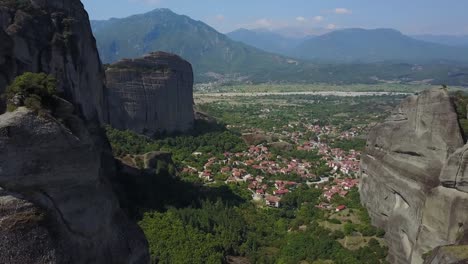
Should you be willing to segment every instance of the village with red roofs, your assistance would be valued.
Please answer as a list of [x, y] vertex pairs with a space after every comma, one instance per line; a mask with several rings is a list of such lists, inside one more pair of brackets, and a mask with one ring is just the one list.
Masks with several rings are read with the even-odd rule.
[[[281, 151], [275, 150], [267, 143], [249, 146], [245, 151], [236, 153], [224, 153], [223, 158], [215, 157], [209, 158], [201, 171], [191, 167], [184, 168], [183, 172], [195, 174], [207, 184], [222, 181], [226, 184], [236, 184], [242, 186], [250, 191], [253, 200], [264, 206], [280, 208], [282, 197], [304, 184], [322, 191], [321, 203], [316, 206], [324, 210], [334, 210], [338, 212], [347, 208], [343, 205], [339, 205], [334, 208], [330, 203], [334, 196], [346, 197], [351, 189], [360, 185], [357, 177], [360, 167], [360, 152], [352, 149], [347, 151], [340, 148], [333, 148], [325, 141], [320, 140], [321, 137], [333, 137], [339, 140], [351, 140], [359, 135], [358, 129], [353, 129], [344, 132], [338, 133], [336, 128], [332, 126], [311, 125], [306, 127], [307, 131], [316, 135], [314, 139], [306, 138], [307, 133], [282, 131], [281, 136], [289, 138], [294, 151], [305, 152], [315, 154], [317, 158], [312, 161], [308, 159], [300, 159], [293, 156], [283, 156]], [[192, 155], [199, 155], [199, 152]]]

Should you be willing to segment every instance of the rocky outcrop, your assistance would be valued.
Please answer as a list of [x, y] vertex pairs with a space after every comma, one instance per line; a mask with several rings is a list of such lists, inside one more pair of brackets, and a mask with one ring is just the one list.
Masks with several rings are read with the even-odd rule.
[[[148, 244], [137, 224], [131, 222], [120, 207], [109, 180], [115, 176], [115, 161], [112, 156], [110, 147], [99, 125], [108, 120], [104, 83], [104, 75], [91, 31], [87, 14], [79, 0], [0, 0], [0, 93], [4, 92], [7, 85], [17, 76], [25, 72], [42, 72], [53, 75], [58, 81], [57, 87], [60, 95], [73, 103], [54, 96], [54, 109], [41, 109], [38, 114], [23, 107], [0, 116], [0, 220], [0, 262], [13, 264], [46, 263], [149, 263]], [[0, 114], [5, 104], [0, 102]]]
[[135, 224], [130, 222], [119, 206], [117, 199], [113, 193], [106, 174], [113, 165], [106, 167], [106, 158], [103, 154], [103, 145], [97, 144], [93, 128], [88, 126], [79, 118], [72, 114], [73, 107], [62, 100], [62, 106], [56, 117], [46, 114], [39, 116], [24, 107], [0, 116], [0, 162], [0, 236], [2, 240], [0, 247], [0, 263], [149, 263], [147, 243], [141, 231]]
[[440, 178], [442, 185], [450, 188], [454, 188], [460, 191], [467, 192], [468, 194], [468, 145], [463, 146], [465, 147], [459, 149], [448, 158], [446, 165], [443, 170]]
[[433, 251], [431, 255], [427, 256], [426, 260], [425, 260], [424, 264], [468, 264], [468, 246], [459, 246], [453, 245], [455, 246], [447, 246], [439, 247]]
[[98, 119], [103, 122], [107, 121], [107, 107], [104, 94], [104, 72], [102, 68], [87, 14], [79, 0], [28, 0], [24, 1], [0, 0], [0, 94], [4, 92], [7, 84], [11, 82], [14, 78], [24, 72], [44, 72], [52, 75], [57, 79], [62, 96], [73, 103], [84, 117], [89, 120]]
[[109, 66], [106, 72], [110, 110], [110, 124], [115, 128], [122, 130], [126, 129], [151, 136], [159, 132], [166, 132], [185, 131], [191, 129], [194, 121], [193, 100], [193, 74], [191, 64], [175, 55], [161, 52], [156, 52], [141, 58], [123, 60]]
[[466, 179], [465, 170], [466, 164], [465, 149], [455, 110], [447, 91], [443, 89], [433, 89], [406, 98], [385, 122], [373, 128], [369, 135], [366, 151], [362, 157], [361, 168], [361, 183], [360, 190], [362, 202], [369, 210], [373, 223], [387, 231], [386, 238], [390, 250], [389, 259], [390, 263], [423, 263], [423, 255], [439, 246], [455, 244], [465, 236], [465, 229], [468, 225], [468, 194], [465, 188]]
[[120, 159], [118, 159], [123, 166], [121, 167], [125, 167], [128, 169], [122, 168], [120, 170], [121, 172], [133, 174], [126, 170], [130, 169], [132, 173], [136, 169], [140, 173], [143, 171], [153, 174], [157, 171], [158, 167], [158, 162], [163, 162], [167, 164], [173, 163], [172, 158], [172, 153], [159, 151], [155, 151], [140, 155], [127, 155]]

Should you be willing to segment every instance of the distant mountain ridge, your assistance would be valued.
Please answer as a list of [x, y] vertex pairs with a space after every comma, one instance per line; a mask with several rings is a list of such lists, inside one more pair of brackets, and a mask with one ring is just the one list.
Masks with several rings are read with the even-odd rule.
[[393, 29], [368, 29], [352, 28], [333, 31], [322, 35], [301, 39], [288, 38], [277, 33], [264, 31], [240, 29], [227, 34], [231, 38], [264, 50], [279, 53], [285, 56], [291, 56], [299, 59], [314, 60], [336, 63], [370, 63], [386, 61], [394, 61], [412, 63], [419, 63], [444, 60], [449, 61], [468, 62], [468, 37], [460, 36], [440, 36], [426, 35], [411, 37]]
[[234, 41], [202, 22], [194, 20], [186, 16], [176, 14], [168, 9], [157, 9], [147, 13], [120, 19], [112, 19], [105, 21], [92, 21], [92, 26], [96, 39], [101, 58], [104, 63], [112, 63], [124, 58], [132, 58], [139, 57], [154, 51], [163, 51], [177, 54], [193, 64], [196, 77], [200, 80], [207, 76], [218, 75], [231, 75], [245, 78], [250, 75], [261, 74], [266, 69], [275, 72], [287, 72], [299, 70], [298, 62], [278, 55], [269, 53], [239, 42]]
[[450, 46], [463, 46], [468, 47], [468, 35], [440, 35], [427, 34], [423, 35], [412, 35], [411, 37], [415, 39], [422, 40], [427, 42], [431, 42]]
[[[219, 32], [202, 22], [193, 20], [187, 16], [177, 14], [167, 9], [157, 9], [150, 12], [125, 18], [102, 21], [92, 21], [91, 25], [96, 39], [101, 59], [105, 63], [112, 63], [124, 58], [137, 58], [156, 51], [162, 51], [177, 54], [192, 64], [196, 83], [214, 82], [226, 84], [235, 83], [330, 83], [337, 84], [399, 82], [405, 83], [414, 82], [455, 85], [468, 85], [468, 67], [454, 63], [439, 61], [421, 64], [408, 60], [404, 56], [400, 56], [403, 60], [379, 61], [393, 57], [389, 56], [375, 56], [370, 60], [359, 59], [367, 53], [359, 50], [366, 39], [337, 37], [332, 36], [346, 35], [346, 31], [339, 31], [307, 39], [301, 45], [303, 54], [290, 54], [300, 58], [316, 59], [314, 60], [304, 60], [268, 52], [234, 40]], [[389, 31], [399, 39], [410, 39], [410, 43], [422, 43], [404, 36], [397, 31]], [[378, 47], [376, 55], [386, 54], [386, 49]], [[386, 33], [377, 44], [388, 45], [385, 37]], [[367, 34], [375, 35], [379, 30], [374, 31], [358, 30]], [[422, 42], [425, 46], [438, 47], [441, 45]], [[339, 39], [338, 44], [331, 44], [333, 38]], [[271, 37], [278, 37], [273, 34], [262, 34]], [[299, 48], [293, 48], [293, 52], [299, 52]], [[463, 54], [461, 51], [458, 57], [465, 58]], [[351, 58], [346, 54], [353, 51]], [[432, 51], [435, 55], [437, 50]]]
[[230, 38], [236, 41], [239, 41], [254, 47], [270, 52], [286, 55], [293, 49], [307, 39], [307, 37], [299, 38], [293, 38], [284, 36], [275, 32], [270, 31], [266, 30], [251, 30], [242, 28], [231, 32], [226, 34]]
[[305, 41], [292, 52], [292, 55], [305, 59], [313, 59], [338, 62], [359, 62], [400, 61], [405, 62], [418, 63], [442, 60], [468, 62], [468, 48], [451, 47], [444, 45], [417, 40], [402, 34], [402, 33], [393, 29], [375, 29], [371, 30], [361, 29], [342, 29]]

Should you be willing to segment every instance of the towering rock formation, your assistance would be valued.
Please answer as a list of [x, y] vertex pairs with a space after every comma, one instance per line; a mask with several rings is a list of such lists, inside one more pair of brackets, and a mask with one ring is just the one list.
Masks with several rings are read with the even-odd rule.
[[143, 234], [135, 223], [131, 223], [121, 209], [109, 182], [109, 178], [115, 173], [115, 165], [107, 139], [101, 134], [99, 121], [107, 122], [107, 111], [104, 93], [104, 77], [87, 16], [79, 0], [0, 0], [0, 94], [17, 75], [26, 71], [43, 72], [56, 76], [62, 96], [73, 103], [55, 97], [56, 107], [52, 112], [43, 111], [40, 115], [24, 108], [0, 116], [0, 219], [0, 263], [22, 264], [37, 263], [149, 263], [148, 246]]
[[110, 110], [110, 125], [118, 129], [129, 129], [141, 134], [153, 135], [158, 132], [186, 131], [192, 127], [194, 122], [193, 101], [193, 74], [191, 64], [175, 55], [162, 52], [156, 52], [137, 59], [126, 59], [111, 65], [106, 72]]
[[4, 92], [6, 85], [23, 72], [46, 72], [57, 78], [63, 97], [73, 102], [87, 120], [97, 118], [102, 121], [107, 121], [107, 108], [104, 95], [104, 73], [102, 69], [94, 38], [91, 31], [89, 19], [87, 14], [79, 0], [27, 0], [23, 1], [7, 0], [0, 0], [0, 94]]
[[459, 127], [455, 110], [447, 91], [443, 89], [432, 89], [407, 98], [384, 123], [377, 126], [370, 132], [366, 150], [361, 163], [361, 183], [360, 190], [362, 202], [369, 210], [373, 223], [387, 231], [386, 237], [390, 250], [390, 263], [409, 263], [418, 264], [423, 263], [423, 255], [440, 246], [449, 245], [462, 242], [466, 234], [465, 230], [468, 226], [468, 191], [465, 184], [468, 178], [467, 163], [463, 138]]
[[62, 101], [62, 105], [56, 112], [56, 116], [48, 115], [40, 116], [25, 108], [20, 108], [16, 111], [0, 115], [0, 153], [3, 157], [0, 162], [0, 263], [20, 264], [41, 263], [148, 263], [148, 245], [141, 230], [135, 224], [130, 222], [121, 209], [107, 179], [113, 164], [108, 162], [103, 152], [104, 145], [98, 145], [93, 130], [97, 129], [87, 126], [81, 119], [72, 114], [73, 108], [68, 102]]

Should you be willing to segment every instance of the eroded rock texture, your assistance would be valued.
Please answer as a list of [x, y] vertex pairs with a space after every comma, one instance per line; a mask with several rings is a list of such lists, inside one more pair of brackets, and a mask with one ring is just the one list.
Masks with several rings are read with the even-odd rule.
[[103, 154], [104, 145], [98, 143], [93, 133], [94, 128], [88, 126], [79, 118], [70, 113], [73, 109], [70, 105], [61, 108], [57, 118], [47, 114], [40, 116], [24, 108], [0, 116], [0, 185], [3, 189], [0, 193], [0, 236], [2, 240], [0, 244], [0, 263], [148, 263], [148, 254], [147, 243], [140, 229], [126, 217], [120, 207], [107, 179], [110, 165]]
[[0, 0], [0, 94], [4, 92], [6, 85], [23, 72], [44, 72], [52, 75], [57, 78], [63, 97], [72, 102], [87, 119], [98, 119], [103, 122], [107, 121], [107, 108], [104, 95], [104, 74], [99, 57], [87, 14], [79, 0], [27, 0], [23, 1], [7, 0]]
[[171, 132], [189, 130], [193, 125], [194, 120], [193, 103], [193, 74], [191, 64], [175, 55], [162, 52], [156, 52], [142, 58], [123, 60], [111, 65], [106, 72], [110, 110], [110, 125], [121, 130], [127, 129], [150, 136], [162, 131]]
[[464, 144], [454, 108], [447, 91], [443, 89], [433, 89], [406, 98], [385, 122], [375, 127], [370, 133], [365, 154], [363, 155], [361, 165], [361, 183], [360, 190], [362, 202], [369, 210], [373, 223], [387, 231], [386, 237], [390, 250], [390, 263], [423, 263], [423, 255], [439, 246], [455, 244], [463, 239], [468, 222], [468, 193], [464, 186], [468, 175], [465, 171], [467, 160]]
[[[57, 77], [60, 95], [73, 103], [57, 97], [53, 111], [44, 110], [38, 114], [24, 108], [0, 115], [0, 263], [18, 264], [83, 263], [149, 263], [148, 246], [143, 234], [135, 223], [130, 222], [120, 207], [108, 180], [115, 174], [115, 163], [108, 143], [100, 128], [100, 122], [107, 122], [107, 110], [104, 94], [104, 75], [91, 31], [87, 14], [79, 0], [0, 0], [0, 93], [4, 92], [6, 86], [17, 76], [26, 71], [47, 73]], [[0, 105], [1, 114], [5, 105]]]
[[453, 246], [447, 246], [439, 247], [432, 252], [425, 260], [424, 264], [468, 264], [468, 246], [463, 246], [455, 245]]

